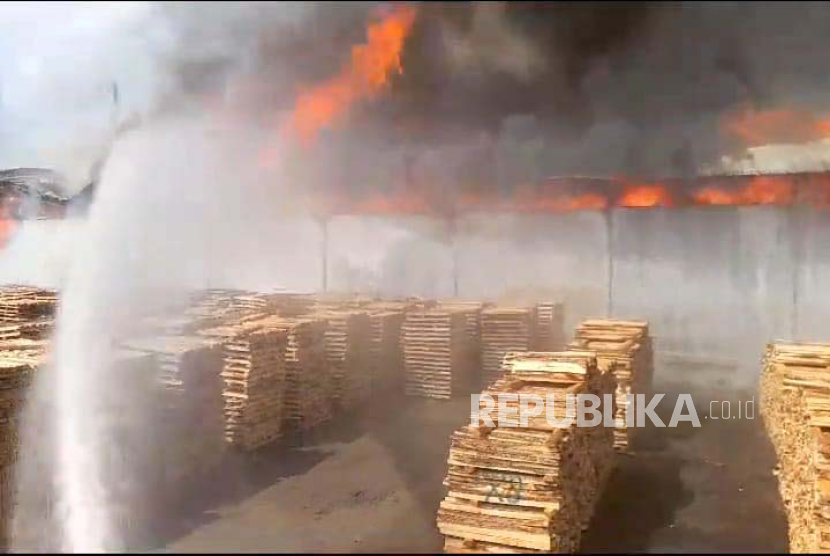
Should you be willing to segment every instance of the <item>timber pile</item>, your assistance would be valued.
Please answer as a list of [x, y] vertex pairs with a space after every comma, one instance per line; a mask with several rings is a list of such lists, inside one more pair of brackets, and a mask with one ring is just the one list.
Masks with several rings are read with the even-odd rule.
[[26, 394], [37, 368], [41, 365], [43, 354], [42, 350], [25, 346], [12, 346], [8, 344], [0, 348], [0, 547], [6, 548], [15, 504], [15, 467], [18, 458], [21, 414]]
[[768, 344], [764, 359], [764, 368], [760, 387], [762, 416], [777, 455], [779, 488], [788, 517], [789, 535], [789, 551], [796, 553], [830, 553], [830, 344], [796, 344], [780, 342]]
[[[39, 325], [41, 329], [50, 328], [57, 309], [58, 299], [56, 291], [26, 286], [1, 286], [0, 291], [0, 325], [6, 325], [2, 328], [8, 329], [10, 325], [27, 325], [36, 329]], [[10, 330], [3, 330], [0, 335], [8, 336]]]
[[370, 364], [371, 321], [368, 314], [361, 310], [352, 310], [339, 306], [327, 308], [321, 307], [310, 315], [325, 320], [329, 323], [325, 333], [325, 348], [329, 365], [332, 401], [339, 408], [348, 410], [356, 407], [370, 397], [372, 376]]
[[386, 393], [403, 390], [404, 364], [402, 345], [402, 328], [405, 316], [403, 310], [397, 306], [377, 303], [365, 306], [369, 313], [371, 329], [369, 354], [372, 383], [372, 391], [378, 393]]
[[629, 408], [627, 395], [645, 394], [651, 386], [653, 371], [653, 359], [651, 339], [649, 335], [648, 323], [641, 321], [630, 321], [606, 319], [590, 319], [582, 322], [577, 328], [570, 349], [579, 349], [596, 353], [600, 367], [607, 369], [613, 364], [616, 383], [615, 396], [616, 402], [614, 442], [615, 449], [621, 452], [626, 452], [637, 428], [627, 428], [627, 417]]
[[564, 311], [562, 303], [550, 302], [540, 302], [536, 304], [536, 330], [535, 351], [554, 351], [563, 349], [566, 343], [564, 329]]
[[194, 294], [188, 307], [180, 319], [171, 320], [181, 320], [184, 325], [182, 333], [191, 333], [208, 328], [219, 327], [229, 322], [240, 322], [247, 320], [259, 318], [268, 313], [269, 307], [268, 299], [266, 294], [237, 290], [228, 290], [212, 289]]
[[468, 389], [471, 385], [472, 369], [467, 332], [467, 316], [463, 310], [439, 308], [412, 310], [408, 311], [404, 321], [402, 335], [405, 371], [405, 395], [444, 399], [448, 399], [455, 395]]
[[300, 317], [310, 312], [316, 303], [315, 298], [310, 295], [295, 293], [273, 293], [267, 295], [269, 308], [273, 312], [282, 317], [291, 318]]
[[481, 310], [482, 374], [482, 385], [485, 387], [502, 377], [502, 361], [506, 352], [517, 351], [528, 351], [533, 349], [536, 317], [534, 308], [518, 307], [498, 307]]
[[325, 336], [328, 326], [326, 319], [313, 318], [290, 318], [282, 319], [287, 335], [287, 343], [285, 359], [286, 383], [284, 418], [288, 426], [297, 431], [307, 431], [331, 419], [332, 415], [332, 388], [326, 348]]
[[172, 485], [205, 475], [217, 467], [224, 452], [224, 418], [221, 374], [223, 367], [223, 352], [218, 342], [201, 336], [156, 336], [130, 340], [121, 347], [130, 351], [153, 356], [155, 375], [155, 386], [158, 390], [159, 407], [157, 416], [161, 427], [159, 441], [166, 470], [167, 482]]
[[[578, 549], [582, 532], [589, 522], [596, 502], [613, 465], [612, 430], [606, 427], [578, 427], [576, 422], [554, 426], [544, 417], [550, 408], [545, 407], [540, 417], [529, 417], [527, 427], [511, 426], [495, 412], [489, 413], [495, 426], [465, 426], [452, 435], [445, 485], [449, 494], [440, 504], [437, 520], [439, 530], [445, 537], [445, 553], [573, 552]], [[601, 396], [613, 387], [610, 376], [598, 370], [595, 358], [589, 354], [566, 352], [512, 353], [505, 358], [505, 375], [484, 392], [493, 397], [498, 408], [500, 396], [506, 394], [537, 394], [544, 400], [554, 399], [553, 413], [560, 420], [566, 416], [566, 396], [570, 394], [591, 393]], [[514, 423], [517, 419], [514, 413], [509, 420]], [[511, 402], [507, 405], [518, 406], [518, 402]]]
[[10, 324], [0, 325], [0, 341], [13, 340], [36, 340], [34, 341], [46, 340], [51, 334], [54, 327], [54, 320], [50, 319], [42, 319], [33, 321]]
[[224, 367], [221, 374], [224, 384], [223, 392], [225, 425], [225, 439], [232, 447], [245, 451], [251, 451], [273, 442], [282, 436], [284, 399], [286, 387], [285, 356], [287, 344], [287, 332], [282, 322], [272, 317], [203, 331], [203, 335], [221, 339], [224, 355]]
[[481, 382], [482, 352], [481, 314], [484, 309], [492, 306], [492, 303], [478, 301], [474, 301], [450, 299], [451, 300], [440, 300], [437, 305], [443, 308], [449, 308], [457, 310], [463, 313], [466, 319], [467, 351], [471, 367], [473, 370], [470, 377], [471, 385], [477, 385]]

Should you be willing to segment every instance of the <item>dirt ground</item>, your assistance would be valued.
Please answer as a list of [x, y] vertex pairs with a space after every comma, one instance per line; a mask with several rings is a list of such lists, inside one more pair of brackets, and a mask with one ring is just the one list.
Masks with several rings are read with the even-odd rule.
[[[469, 420], [469, 397], [445, 402], [414, 399], [389, 400], [339, 421], [296, 447], [275, 447], [253, 457], [235, 458], [193, 497], [191, 506], [167, 521], [148, 550], [193, 552], [441, 552], [442, 540], [435, 526], [435, 512], [444, 493], [442, 482], [451, 431]], [[620, 457], [590, 527], [583, 537], [583, 552], [779, 552], [787, 550], [786, 522], [773, 474], [774, 454], [764, 433], [756, 399], [754, 419], [710, 419], [708, 400], [723, 398], [694, 391], [695, 403], [702, 427], [697, 428], [686, 422], [675, 428], [643, 428], [632, 453]], [[682, 385], [672, 385], [659, 391], [669, 391], [657, 410], [667, 424]], [[736, 401], [752, 398], [751, 393], [730, 396]]]

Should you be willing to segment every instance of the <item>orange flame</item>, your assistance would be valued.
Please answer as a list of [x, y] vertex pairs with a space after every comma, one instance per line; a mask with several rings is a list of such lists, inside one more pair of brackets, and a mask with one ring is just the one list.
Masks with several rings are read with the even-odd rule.
[[6, 245], [13, 235], [18, 226], [17, 221], [11, 218], [10, 211], [6, 206], [0, 204], [0, 249]]
[[692, 195], [694, 200], [697, 204], [712, 205], [787, 205], [793, 202], [794, 194], [794, 182], [771, 176], [757, 176], [751, 178], [747, 185], [736, 191], [729, 191], [713, 186], [705, 187]]
[[727, 116], [722, 125], [724, 132], [739, 139], [748, 147], [752, 147], [775, 143], [787, 143], [796, 144], [830, 138], [830, 119], [822, 119], [807, 111], [783, 109], [758, 111], [750, 109], [745, 109]]
[[670, 207], [674, 205], [673, 199], [665, 185], [659, 184], [648, 184], [646, 185], [640, 185], [628, 186], [619, 200], [618, 205], [622, 207], [635, 208], [647, 208], [661, 206], [666, 207]]
[[[471, 212], [553, 213], [587, 210], [603, 210], [614, 207], [639, 208], [726, 205], [732, 206], [751, 205], [787, 206], [795, 204], [830, 209], [830, 173], [813, 173], [749, 176], [745, 175], [701, 177], [691, 185], [669, 179], [659, 182], [643, 184], [624, 178], [558, 178], [553, 182], [519, 187], [510, 194], [487, 189], [480, 191], [462, 189], [457, 191], [433, 190], [422, 188], [401, 188], [388, 192], [377, 192], [359, 197], [352, 197], [352, 193], [342, 192], [340, 197], [325, 194], [312, 201], [326, 215], [343, 214], [418, 215], [449, 216]], [[674, 198], [671, 193], [685, 188], [687, 194]]]
[[389, 15], [370, 25], [367, 30], [367, 42], [353, 47], [350, 61], [335, 78], [303, 92], [299, 97], [285, 128], [297, 135], [304, 145], [310, 144], [321, 129], [331, 125], [348, 111], [351, 105], [361, 99], [371, 99], [387, 86], [390, 74], [402, 72], [400, 57], [402, 49], [416, 16], [416, 9], [405, 5], [396, 5]]

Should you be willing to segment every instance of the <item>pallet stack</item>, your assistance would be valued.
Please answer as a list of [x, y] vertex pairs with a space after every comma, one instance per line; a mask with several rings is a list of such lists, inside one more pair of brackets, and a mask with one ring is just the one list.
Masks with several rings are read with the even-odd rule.
[[[581, 533], [586, 526], [613, 463], [612, 435], [608, 427], [578, 427], [575, 421], [569, 425], [554, 426], [545, 418], [549, 408], [545, 407], [541, 415], [528, 419], [526, 427], [511, 426], [494, 411], [490, 415], [495, 426], [466, 426], [453, 433], [448, 463], [449, 467], [445, 482], [448, 492], [438, 511], [438, 528], [445, 537], [445, 553], [572, 552], [578, 550]], [[505, 359], [505, 376], [483, 393], [491, 395], [498, 408], [500, 395], [509, 394], [538, 394], [547, 402], [549, 395], [554, 397], [553, 411], [558, 420], [566, 416], [566, 396], [570, 394], [591, 393], [601, 396], [612, 388], [611, 380], [599, 370], [594, 357], [586, 353], [549, 352], [545, 353], [510, 354]], [[509, 401], [507, 405], [518, 406], [518, 402]], [[514, 423], [517, 419], [515, 414], [508, 418]]]
[[42, 350], [16, 346], [7, 345], [0, 348], [0, 432], [0, 547], [7, 548], [15, 502], [15, 467], [18, 459], [21, 416], [26, 394], [32, 381], [37, 368], [41, 365], [44, 358]]
[[285, 357], [287, 342], [286, 328], [272, 318], [265, 318], [255, 321], [233, 324], [224, 327], [203, 331], [203, 335], [221, 339], [224, 353], [224, 367], [221, 374], [224, 384], [223, 392], [226, 441], [233, 447], [243, 451], [251, 451], [278, 440], [283, 434], [283, 409], [286, 386]]
[[57, 295], [55, 291], [26, 286], [2, 286], [0, 290], [0, 323], [7, 324], [19, 324], [54, 319], [57, 303]]
[[374, 303], [366, 307], [369, 314], [371, 328], [370, 347], [369, 354], [373, 393], [386, 393], [403, 391], [404, 363], [402, 344], [402, 328], [405, 316], [403, 309], [397, 305], [380, 303]]
[[354, 310], [341, 306], [321, 307], [310, 314], [328, 322], [328, 326], [325, 333], [325, 348], [328, 359], [331, 382], [332, 401], [337, 408], [348, 410], [354, 408], [367, 400], [371, 393], [372, 374], [370, 364], [371, 321], [367, 312], [360, 310]]
[[437, 307], [430, 309], [418, 309], [408, 311], [405, 318], [402, 333], [405, 371], [405, 395], [443, 399], [448, 399], [470, 388], [473, 369], [470, 357], [469, 342], [467, 331], [467, 316], [464, 310]]
[[651, 386], [653, 373], [653, 357], [648, 323], [641, 321], [631, 321], [604, 319], [590, 319], [582, 322], [577, 328], [570, 349], [587, 351], [595, 353], [601, 368], [606, 369], [613, 365], [616, 382], [615, 396], [617, 405], [615, 417], [614, 448], [621, 453], [627, 451], [637, 428], [628, 429], [627, 418], [629, 410], [628, 395], [645, 394]]
[[554, 302], [545, 301], [536, 304], [536, 337], [534, 350], [539, 351], [554, 351], [563, 349], [566, 343], [564, 329], [564, 311], [563, 304]]
[[51, 319], [42, 319], [34, 321], [0, 325], [0, 341], [13, 340], [22, 340], [45, 341], [51, 334], [54, 327], [54, 321]]
[[464, 313], [466, 320], [467, 345], [468, 355], [473, 371], [471, 377], [471, 385], [477, 385], [481, 382], [482, 354], [481, 313], [486, 308], [493, 304], [479, 301], [457, 300], [440, 300], [438, 306], [446, 308], [452, 308]]
[[220, 462], [225, 449], [225, 434], [223, 387], [221, 376], [224, 363], [223, 354], [219, 342], [200, 336], [156, 336], [130, 340], [123, 345], [124, 349], [151, 356], [155, 362], [155, 380], [160, 404], [157, 417], [161, 427], [159, 440], [161, 447], [160, 456], [165, 463], [165, 483], [169, 485], [185, 484], [205, 476], [216, 468]]
[[328, 321], [310, 316], [309, 318], [286, 318], [282, 320], [287, 336], [287, 343], [285, 359], [286, 383], [284, 418], [288, 427], [297, 432], [304, 432], [330, 420], [333, 412], [331, 379], [326, 349], [325, 335], [328, 327]]
[[795, 553], [830, 553], [830, 344], [797, 344], [780, 342], [768, 344], [764, 359], [764, 368], [760, 385], [761, 401], [761, 414], [777, 455], [779, 488], [787, 514], [789, 530], [789, 551]]
[[533, 349], [536, 334], [535, 330], [536, 316], [534, 308], [518, 307], [498, 307], [481, 310], [482, 374], [482, 386], [486, 387], [502, 377], [502, 361], [506, 352], [517, 351], [528, 351]]

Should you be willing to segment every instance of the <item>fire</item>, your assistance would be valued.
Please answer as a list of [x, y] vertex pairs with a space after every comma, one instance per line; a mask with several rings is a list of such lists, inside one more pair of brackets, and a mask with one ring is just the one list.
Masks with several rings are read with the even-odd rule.
[[795, 189], [793, 181], [776, 176], [755, 176], [743, 187], [735, 191], [730, 191], [713, 186], [705, 187], [693, 194], [693, 199], [697, 204], [710, 205], [790, 205], [794, 199]]
[[603, 210], [607, 208], [609, 204], [607, 197], [597, 194], [587, 193], [582, 195], [568, 196], [551, 203], [550, 202], [542, 203], [540, 209], [545, 212], [586, 210]]
[[796, 144], [830, 138], [830, 118], [822, 119], [807, 111], [783, 109], [758, 111], [750, 109], [745, 109], [728, 116], [723, 123], [723, 131], [728, 134], [739, 139], [748, 147], [753, 147], [776, 143], [789, 143]]
[[302, 93], [297, 100], [293, 111], [284, 129], [296, 135], [302, 143], [307, 145], [312, 142], [320, 130], [333, 124], [348, 111], [351, 105], [360, 99], [372, 99], [387, 86], [391, 75], [402, 72], [400, 56], [405, 41], [415, 20], [416, 9], [405, 5], [396, 5], [389, 15], [370, 25], [367, 30], [367, 43], [353, 46], [350, 60], [336, 77]]
[[622, 207], [635, 208], [647, 208], [660, 206], [667, 207], [674, 206], [674, 202], [666, 186], [662, 184], [649, 184], [641, 185], [627, 186], [624, 191], [617, 204]]
[[[339, 196], [325, 194], [312, 200], [312, 205], [326, 214], [422, 215], [447, 216], [479, 212], [504, 212], [538, 214], [578, 211], [603, 210], [615, 207], [638, 208], [704, 206], [739, 206], [762, 205], [780, 206], [803, 205], [819, 208], [830, 208], [830, 173], [788, 174], [751, 176], [745, 175], [701, 177], [692, 185], [668, 179], [657, 183], [642, 184], [623, 178], [593, 178], [589, 181], [581, 178], [565, 178], [516, 188], [512, 193], [500, 192], [490, 189], [479, 190], [469, 189], [454, 190], [400, 187], [391, 191], [357, 195], [344, 192]], [[682, 197], [673, 197], [672, 192], [688, 188]]]
[[7, 207], [0, 205], [0, 250], [4, 247], [11, 238], [17, 228], [17, 221], [12, 218]]

